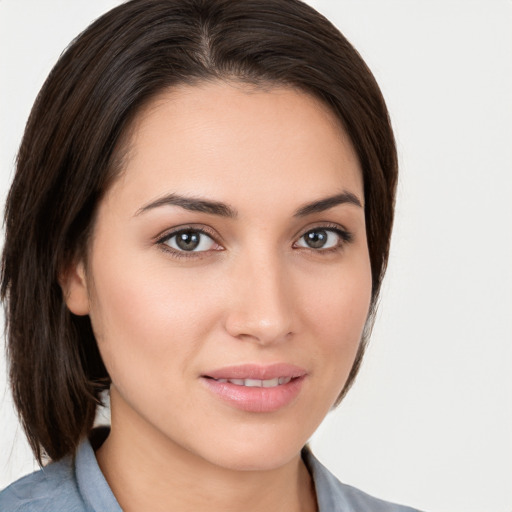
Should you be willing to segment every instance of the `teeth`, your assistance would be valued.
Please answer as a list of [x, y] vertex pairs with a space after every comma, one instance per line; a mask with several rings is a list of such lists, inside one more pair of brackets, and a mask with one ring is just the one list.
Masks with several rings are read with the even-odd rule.
[[262, 382], [261, 380], [253, 379], [246, 379], [243, 381], [243, 385], [247, 387], [262, 387]]
[[218, 382], [225, 383], [229, 382], [229, 383], [241, 386], [252, 387], [261, 387], [270, 388], [289, 383], [293, 379], [290, 377], [281, 377], [277, 378], [264, 380], [254, 379], [217, 379]]

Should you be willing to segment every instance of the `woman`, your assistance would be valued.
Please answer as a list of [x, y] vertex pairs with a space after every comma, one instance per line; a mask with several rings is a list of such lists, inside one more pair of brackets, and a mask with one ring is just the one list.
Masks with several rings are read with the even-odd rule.
[[[389, 249], [397, 171], [395, 147], [384, 101], [368, 68], [343, 36], [319, 14], [297, 0], [133, 0], [104, 15], [75, 40], [53, 69], [34, 106], [20, 150], [17, 171], [6, 205], [6, 240], [3, 257], [2, 292], [5, 301], [11, 378], [14, 399], [36, 457], [53, 461], [41, 471], [19, 480], [0, 494], [1, 510], [234, 510], [329, 511], [344, 510], [403, 511], [411, 509], [383, 502], [338, 482], [309, 452], [305, 444], [330, 409], [346, 394], [358, 370], [370, 330]], [[111, 429], [92, 429], [101, 392], [110, 389]]]

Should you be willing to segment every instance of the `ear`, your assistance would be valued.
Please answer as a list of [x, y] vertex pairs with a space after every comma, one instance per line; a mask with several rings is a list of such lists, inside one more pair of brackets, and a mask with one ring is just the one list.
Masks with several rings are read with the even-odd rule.
[[89, 314], [90, 310], [89, 297], [85, 272], [85, 267], [82, 261], [72, 264], [60, 274], [59, 281], [64, 297], [64, 299], [69, 310], [76, 315], [83, 316]]

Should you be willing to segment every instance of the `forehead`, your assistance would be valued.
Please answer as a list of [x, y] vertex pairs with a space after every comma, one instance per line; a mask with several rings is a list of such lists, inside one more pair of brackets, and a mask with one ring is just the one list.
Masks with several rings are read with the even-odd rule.
[[322, 102], [309, 94], [287, 87], [259, 87], [230, 82], [211, 82], [193, 86], [185, 85], [164, 91], [150, 101], [137, 115], [127, 136], [125, 159], [121, 176], [111, 189], [118, 192], [120, 187], [130, 188], [133, 201], [140, 202], [158, 194], [181, 193], [210, 196], [226, 202], [241, 202], [259, 195], [270, 200], [276, 197], [276, 192], [292, 194], [298, 202], [310, 200], [312, 194], [331, 195], [348, 187], [362, 199], [362, 175], [358, 159], [350, 140], [336, 115]]

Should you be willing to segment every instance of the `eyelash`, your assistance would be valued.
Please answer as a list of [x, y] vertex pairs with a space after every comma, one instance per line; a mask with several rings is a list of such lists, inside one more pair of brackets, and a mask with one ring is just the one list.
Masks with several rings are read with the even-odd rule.
[[[293, 245], [295, 249], [311, 251], [315, 253], [322, 254], [337, 252], [342, 250], [345, 246], [353, 241], [353, 235], [348, 231], [335, 224], [327, 224], [313, 227], [304, 231]], [[156, 242], [161, 249], [175, 258], [187, 258], [187, 259], [204, 257], [207, 253], [219, 251], [223, 251], [223, 248], [203, 251], [187, 251], [174, 249], [167, 244], [172, 238], [182, 233], [198, 233], [211, 239], [218, 246], [222, 247], [216, 240], [216, 235], [203, 227], [189, 226], [184, 226], [177, 229], [175, 229], [157, 238]], [[316, 249], [310, 247], [298, 246], [295, 245], [308, 234], [309, 233], [323, 231], [336, 234], [339, 238], [338, 243], [333, 247], [324, 249], [320, 248]]]
[[[213, 251], [191, 251], [177, 250], [166, 244], [174, 237], [175, 237], [181, 233], [199, 233], [200, 235], [204, 235], [212, 240], [215, 244], [220, 246], [217, 241], [214, 233], [202, 227], [190, 226], [184, 226], [166, 233], [158, 238], [156, 242], [162, 250], [176, 258], [199, 258], [204, 257], [205, 253]], [[224, 249], [212, 249], [215, 251], [221, 251]]]
[[313, 227], [308, 229], [299, 237], [297, 242], [294, 243], [294, 246], [309, 233], [323, 231], [336, 234], [339, 239], [337, 244], [333, 247], [316, 249], [309, 247], [298, 247], [298, 249], [303, 249], [312, 251], [315, 253], [325, 254], [342, 251], [345, 246], [353, 241], [353, 234], [345, 229], [342, 229], [339, 225], [333, 224], [326, 224]]

